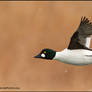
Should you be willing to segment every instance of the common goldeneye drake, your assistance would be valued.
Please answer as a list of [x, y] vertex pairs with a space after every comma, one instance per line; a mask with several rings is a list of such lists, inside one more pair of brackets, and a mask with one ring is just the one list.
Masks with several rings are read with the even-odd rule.
[[92, 64], [92, 50], [89, 48], [90, 46], [91, 37], [90, 37], [92, 34], [92, 22], [90, 22], [88, 18], [84, 17], [82, 17], [80, 23], [79, 27], [78, 28], [74, 34], [72, 35], [68, 48], [65, 49], [59, 52], [53, 51], [55, 50], [49, 49], [47, 48], [42, 50], [37, 56], [34, 57], [37, 58], [38, 58], [50, 60], [58, 60], [64, 63], [76, 65], [85, 65]]

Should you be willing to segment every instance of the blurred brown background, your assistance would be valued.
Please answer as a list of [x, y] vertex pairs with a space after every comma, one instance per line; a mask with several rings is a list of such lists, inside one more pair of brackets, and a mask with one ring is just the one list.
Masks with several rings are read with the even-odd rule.
[[74, 90], [84, 90], [88, 91], [92, 90], [92, 65], [84, 66], [77, 66], [65, 64], [58, 61], [54, 61], [37, 59], [33, 58], [35, 55], [39, 53], [41, 49], [46, 48], [50, 48], [55, 50], [60, 51], [67, 47], [69, 43], [70, 39], [72, 35], [76, 30], [80, 22], [80, 18], [83, 16], [87, 16], [91, 21], [92, 19], [92, 2], [80, 2], [82, 1], [76, 2], [77, 1], [73, 2], [72, 1], [66, 2], [60, 1], [62, 2], [54, 2], [56, 1], [48, 2], [29, 2], [23, 1], [25, 2], [0, 2], [0, 87], [20, 87], [19, 91], [20, 90], [37, 90], [54, 91], [59, 90], [57, 91]]

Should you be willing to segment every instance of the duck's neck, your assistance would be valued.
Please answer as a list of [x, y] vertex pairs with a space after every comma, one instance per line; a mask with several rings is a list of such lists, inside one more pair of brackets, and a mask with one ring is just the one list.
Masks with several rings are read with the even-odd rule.
[[56, 52], [55, 58], [54, 56], [54, 60], [58, 60], [62, 62], [66, 61], [65, 60], [65, 58], [67, 51], [67, 49], [62, 50], [64, 51]]

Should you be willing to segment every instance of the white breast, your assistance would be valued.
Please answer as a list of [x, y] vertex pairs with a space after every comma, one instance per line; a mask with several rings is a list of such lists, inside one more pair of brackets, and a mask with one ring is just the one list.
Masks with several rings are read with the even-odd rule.
[[[58, 60], [65, 63], [77, 65], [83, 65], [92, 64], [92, 58], [91, 54], [92, 56], [92, 51], [86, 50], [80, 49], [82, 50], [70, 50], [66, 49], [60, 52], [56, 52], [56, 55], [54, 59], [57, 60]], [[89, 57], [89, 55], [90, 55], [90, 56]]]

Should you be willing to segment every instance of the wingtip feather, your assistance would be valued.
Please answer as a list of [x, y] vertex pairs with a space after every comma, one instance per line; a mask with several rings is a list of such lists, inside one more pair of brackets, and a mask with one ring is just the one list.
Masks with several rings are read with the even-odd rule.
[[79, 23], [84, 24], [88, 24], [92, 25], [92, 21], [91, 23], [90, 21], [86, 16], [82, 16], [81, 18], [81, 22]]

